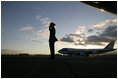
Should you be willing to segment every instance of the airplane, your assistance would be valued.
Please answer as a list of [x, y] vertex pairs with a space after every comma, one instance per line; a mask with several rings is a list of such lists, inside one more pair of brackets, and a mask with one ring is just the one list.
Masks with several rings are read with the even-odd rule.
[[58, 52], [62, 54], [66, 54], [70, 56], [74, 55], [72, 54], [84, 56], [89, 56], [91, 54], [98, 54], [107, 52], [112, 51], [117, 49], [112, 48], [114, 47], [115, 40], [114, 40], [112, 41], [103, 49], [82, 49], [68, 48], [64, 48], [58, 51]]

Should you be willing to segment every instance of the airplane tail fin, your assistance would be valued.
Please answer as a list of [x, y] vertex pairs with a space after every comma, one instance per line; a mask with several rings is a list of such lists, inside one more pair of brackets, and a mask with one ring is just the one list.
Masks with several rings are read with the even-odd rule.
[[114, 40], [110, 42], [104, 49], [113, 49], [115, 41], [116, 40]]

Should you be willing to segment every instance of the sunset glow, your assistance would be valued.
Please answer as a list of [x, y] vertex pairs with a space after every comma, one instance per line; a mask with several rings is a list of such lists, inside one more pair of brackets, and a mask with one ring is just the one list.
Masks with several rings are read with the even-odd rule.
[[[104, 48], [106, 44], [107, 44], [112, 40], [116, 40], [117, 38], [117, 29], [116, 31], [117, 25], [117, 15], [105, 12], [102, 8], [101, 11], [97, 9], [84, 4], [78, 1], [50, 1], [30, 1], [25, 2], [20, 1], [16, 2], [12, 1], [2, 1], [1, 6], [1, 17], [2, 23], [1, 21], [2, 26], [1, 31], [2, 35], [1, 39], [2, 47], [1, 45], [2, 53], [3, 54], [17, 54], [21, 53], [36, 54], [50, 54], [49, 45], [49, 41], [48, 43], [49, 37], [49, 26], [50, 22], [54, 22], [56, 24], [55, 29], [56, 27], [56, 37], [57, 37], [59, 41], [55, 44], [56, 53], [58, 53], [58, 49], [59, 50], [63, 48], [72, 48], [89, 49], [100, 48]], [[115, 44], [115, 49], [117, 46], [115, 42]], [[105, 45], [102, 43], [106, 43]], [[98, 1], [97, 4], [99, 4]]]

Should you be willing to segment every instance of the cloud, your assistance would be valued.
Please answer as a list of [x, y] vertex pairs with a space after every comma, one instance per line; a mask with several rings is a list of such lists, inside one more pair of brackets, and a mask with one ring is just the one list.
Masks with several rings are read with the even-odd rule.
[[77, 28], [83, 29], [86, 27], [84, 26], [80, 26]]
[[88, 37], [87, 38], [86, 42], [108, 42], [112, 40], [105, 36], [99, 36], [93, 35]]
[[74, 45], [77, 45], [86, 46], [85, 43], [77, 42], [75, 42]]
[[27, 25], [18, 29], [18, 30], [23, 31], [28, 31], [33, 29], [33, 27], [31, 27], [28, 23]]
[[62, 42], [75, 43], [73, 44], [78, 45], [81, 41], [81, 45], [82, 43], [86, 38], [87, 37], [83, 34], [69, 34], [59, 40]]
[[49, 17], [41, 17], [41, 15], [37, 15], [36, 18], [38, 20], [42, 23], [43, 27], [48, 27], [51, 21]]
[[42, 37], [43, 38], [44, 38], [48, 39], [49, 35], [49, 29], [47, 28], [43, 28], [39, 30], [36, 32], [36, 35], [38, 35]]
[[60, 39], [60, 41], [64, 42], [68, 42], [71, 43], [75, 41], [70, 37], [72, 36], [67, 35], [66, 36]]
[[106, 36], [112, 38], [117, 38], [117, 26], [109, 26], [109, 27], [105, 29], [101, 35], [102, 36]]
[[82, 32], [85, 31], [85, 26], [78, 26], [78, 28], [75, 33], [66, 35], [66, 36], [60, 39], [61, 43], [62, 42], [74, 43], [75, 45], [79, 43], [79, 42], [83, 42], [86, 38], [85, 34]]
[[87, 37], [86, 43], [87, 42], [109, 42], [113, 40], [117, 40], [117, 26], [108, 26], [102, 33], [98, 35], [99, 36], [94, 35]]
[[74, 41], [82, 41], [86, 38], [85, 34], [81, 33], [82, 34], [69, 34], [69, 36], [71, 36]]
[[[62, 41], [70, 43], [73, 43], [75, 45], [80, 45], [84, 46], [89, 45], [104, 45], [103, 42], [109, 42], [113, 40], [117, 40], [117, 26], [109, 26], [105, 29], [104, 30], [104, 31], [98, 35], [93, 35], [86, 37], [86, 35], [81, 32], [78, 34], [69, 34], [65, 36], [67, 37], [64, 37], [60, 40]], [[91, 31], [94, 31], [90, 29], [88, 29]]]
[[1, 54], [5, 55], [4, 54], [6, 55], [7, 53], [8, 55], [17, 54], [24, 53], [22, 54], [27, 53], [26, 51], [22, 50], [14, 50], [6, 49], [2, 49], [1, 52]]
[[32, 35], [27, 37], [28, 36], [24, 37], [31, 40], [34, 42], [39, 42], [45, 44], [47, 43], [39, 40], [32, 39], [32, 37], [35, 38], [33, 37], [37, 38], [35, 37], [42, 38], [43, 38], [47, 40], [49, 37], [49, 25], [51, 21], [49, 17], [44, 17], [40, 15], [36, 15], [38, 16], [35, 16], [35, 19], [39, 21], [40, 23], [41, 21], [42, 27], [40, 24], [40, 29], [36, 29], [36, 28], [31, 26], [28, 24], [25, 26], [18, 29], [18, 30], [23, 31], [29, 31], [29, 29], [31, 33], [32, 31]]
[[43, 44], [47, 44], [48, 46], [48, 43], [46, 42], [34, 39], [31, 40], [34, 42], [38, 42]]
[[31, 41], [36, 42], [43, 43], [45, 42], [38, 40], [34, 40], [34, 39]]
[[39, 15], [37, 15], [36, 18], [38, 20], [42, 17]]
[[91, 29], [88, 29], [87, 33], [88, 32], [93, 32], [95, 30]]
[[87, 45], [97, 45], [104, 46], [104, 44], [100, 42], [95, 42], [87, 41], [87, 43], [86, 41], [84, 45], [86, 46]]
[[48, 17], [43, 17], [45, 18], [41, 18], [40, 20], [42, 23], [44, 27], [48, 27], [51, 21]]
[[85, 31], [85, 26], [78, 26], [77, 30], [76, 30], [75, 34], [80, 34]]
[[85, 39], [83, 44], [80, 43], [82, 42], [80, 42], [74, 45], [105, 45], [101, 42], [109, 42], [113, 40], [117, 40], [117, 26], [108, 26], [101, 34], [97, 35], [95, 35], [89, 36]]
[[80, 37], [82, 35], [78, 34], [68, 34], [69, 36], [73, 36]]
[[51, 21], [49, 17], [41, 17], [41, 15], [37, 15], [36, 18], [38, 20], [42, 23], [42, 28], [37, 31], [33, 32], [34, 33], [39, 36], [43, 38], [48, 39], [49, 35], [49, 28], [48, 28]]
[[[93, 35], [88, 37], [87, 37], [81, 40], [79, 39], [73, 43], [75, 44], [73, 45], [79, 45], [83, 46], [90, 45], [105, 45], [100, 42], [102, 42], [111, 41], [108, 39], [103, 37], [95, 36], [97, 35]], [[101, 40], [101, 38], [102, 38], [102, 39]]]
[[115, 19], [108, 19], [104, 21], [100, 22], [96, 24], [93, 24], [90, 26], [95, 27], [101, 27], [112, 23], [116, 23], [117, 22], [117, 18], [113, 18]]

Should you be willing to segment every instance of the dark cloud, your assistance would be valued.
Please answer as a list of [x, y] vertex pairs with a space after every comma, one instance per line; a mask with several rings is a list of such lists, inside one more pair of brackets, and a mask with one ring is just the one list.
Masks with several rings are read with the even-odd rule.
[[87, 33], [88, 32], [93, 32], [93, 29], [88, 29]]
[[85, 34], [83, 33], [79, 34], [69, 34], [67, 35], [73, 38], [75, 37], [79, 39], [80, 38], [85, 38]]
[[79, 45], [86, 46], [85, 43], [79, 42], [75, 42], [74, 45]]
[[107, 36], [111, 38], [117, 38], [117, 26], [108, 26], [110, 27], [106, 28], [100, 36]]
[[90, 42], [108, 42], [112, 40], [107, 37], [101, 36], [92, 35], [92, 36], [87, 37], [86, 43], [87, 42], [89, 41]]
[[[74, 45], [84, 45], [82, 46], [91, 45], [105, 45], [101, 42], [109, 42], [113, 40], [117, 40], [117, 26], [109, 26], [105, 29], [104, 30], [101, 34], [95, 35], [90, 36], [86, 37], [85, 34], [69, 34], [65, 36], [67, 37], [63, 37], [61, 40], [61, 41], [66, 42], [74, 43]], [[89, 31], [94, 31], [91, 29], [89, 29]]]
[[68, 34], [68, 36], [73, 36], [80, 37], [82, 35], [78, 34]]
[[70, 42], [71, 43], [75, 41], [68, 35], [66, 35], [66, 37], [61, 38], [60, 41], [65, 42]]
[[65, 42], [73, 43], [78, 42], [82, 42], [80, 41], [84, 40], [85, 36], [85, 34], [69, 34], [67, 35], [66, 36], [66, 37], [61, 38], [60, 41]]
[[85, 41], [89, 42], [91, 41], [92, 42], [109, 42], [113, 40], [117, 40], [117, 26], [110, 26], [106, 28], [101, 34], [97, 36], [95, 35], [87, 37], [87, 40]]
[[97, 35], [101, 33], [100, 32], [96, 32]]
[[93, 29], [97, 30], [101, 30], [100, 27], [96, 27]]

